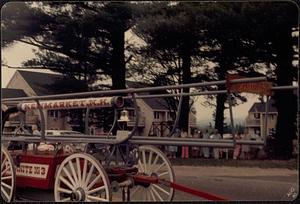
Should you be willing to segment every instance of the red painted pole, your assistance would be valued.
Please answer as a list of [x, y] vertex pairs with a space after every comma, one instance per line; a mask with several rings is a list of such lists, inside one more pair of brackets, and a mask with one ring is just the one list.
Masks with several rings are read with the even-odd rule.
[[204, 198], [208, 200], [221, 201], [228, 201], [228, 199], [218, 196], [205, 192], [190, 188], [176, 183], [170, 182], [169, 183], [170, 187], [171, 187], [177, 190], [194, 195], [199, 197]]
[[202, 191], [188, 187], [172, 182], [160, 179], [158, 179], [155, 177], [148, 176], [142, 175], [134, 175], [133, 178], [135, 182], [146, 183], [151, 183], [155, 184], [159, 183], [175, 189], [183, 192], [197, 196], [208, 200], [219, 201], [228, 201], [228, 199], [226, 198], [215, 195]]

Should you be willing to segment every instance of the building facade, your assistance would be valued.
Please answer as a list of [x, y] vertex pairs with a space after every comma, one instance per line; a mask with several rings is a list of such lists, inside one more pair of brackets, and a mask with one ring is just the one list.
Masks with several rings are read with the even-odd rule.
[[[161, 98], [148, 98], [146, 99], [137, 99], [137, 104], [139, 108], [139, 118], [137, 134], [145, 136], [151, 135], [152, 136], [166, 136], [172, 128], [174, 123], [174, 112], [169, 110], [168, 106], [165, 100]], [[17, 70], [8, 84], [6, 88], [11, 88], [23, 90], [26, 96], [40, 96], [54, 94], [59, 94], [51, 87], [55, 86], [55, 83], [64, 79], [62, 75], [27, 71]], [[61, 130], [76, 130], [78, 124], [72, 122], [74, 119], [74, 110], [43, 110], [46, 117], [45, 120], [46, 129]], [[90, 121], [94, 124], [89, 127], [90, 134], [104, 134], [108, 131], [98, 126], [95, 114], [91, 108]], [[131, 130], [134, 127], [135, 115], [133, 107], [134, 106], [130, 105], [125, 108], [128, 112], [128, 116], [129, 120], [126, 125], [127, 129]], [[40, 116], [38, 111], [30, 111], [26, 113], [26, 122], [32, 124], [40, 122]], [[189, 118], [190, 129], [196, 128], [196, 117], [192, 112]], [[127, 88], [140, 88], [144, 86], [139, 83], [127, 81]]]
[[[55, 83], [64, 79], [62, 75], [36, 72], [17, 70], [9, 82], [7, 88], [19, 89], [25, 92], [26, 96], [41, 96], [46, 95], [57, 94], [56, 90], [51, 88], [51, 87], [55, 86]], [[43, 110], [45, 117], [45, 129], [68, 130], [72, 130], [72, 127], [68, 123], [69, 117], [63, 117], [63, 110]], [[35, 110], [36, 111], [26, 111], [26, 123], [31, 125], [32, 124], [38, 124], [40, 121], [40, 116], [39, 111]]]
[[[260, 136], [261, 138], [264, 133], [263, 132], [265, 129], [265, 119], [266, 115], [265, 104], [263, 103], [254, 103], [248, 112], [248, 116], [246, 118], [245, 122], [245, 127], [247, 132], [252, 135], [255, 134]], [[267, 135], [270, 135], [271, 133], [276, 131], [277, 118], [278, 114], [277, 110], [274, 105], [274, 101], [273, 100], [269, 100], [268, 106], [267, 123]]]

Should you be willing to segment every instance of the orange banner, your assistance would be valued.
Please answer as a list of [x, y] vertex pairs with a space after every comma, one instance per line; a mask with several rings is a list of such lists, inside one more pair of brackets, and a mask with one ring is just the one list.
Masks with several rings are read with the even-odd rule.
[[252, 82], [248, 82], [234, 83], [234, 84], [229, 82], [234, 79], [238, 79], [247, 78], [237, 75], [228, 74], [227, 76], [226, 74], [226, 85], [228, 90], [235, 92], [246, 92], [258, 94], [263, 95], [268, 95], [268, 96], [272, 95], [272, 90], [271, 92], [272, 84], [272, 83], [265, 80], [266, 81]]

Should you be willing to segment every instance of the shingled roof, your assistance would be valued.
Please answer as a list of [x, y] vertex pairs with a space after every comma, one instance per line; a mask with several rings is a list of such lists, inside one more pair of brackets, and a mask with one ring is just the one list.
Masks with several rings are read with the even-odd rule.
[[[153, 109], [160, 110], [168, 110], [168, 105], [166, 101], [162, 98], [146, 98], [144, 99], [143, 99], [145, 103]], [[140, 82], [126, 81], [126, 84], [128, 88], [142, 88], [147, 87], [147, 84]], [[149, 95], [149, 93], [139, 93], [142, 95], [144, 94]]]
[[[249, 112], [265, 112], [265, 105], [264, 103], [256, 102], [258, 103], [254, 103], [250, 109]], [[275, 101], [271, 99], [270, 101], [269, 99], [268, 108], [268, 112], [277, 112], [277, 110], [275, 106], [274, 107]]]
[[57, 82], [62, 80], [64, 79], [63, 75], [47, 73], [38, 72], [28, 71], [18, 70], [18, 71], [24, 79], [38, 96], [44, 95], [57, 94], [57, 91], [51, 89], [51, 86]]
[[19, 73], [33, 90], [36, 94], [40, 96], [45, 95], [51, 95], [69, 93], [81, 92], [86, 90], [87, 86], [84, 81], [78, 80], [76, 78], [60, 74], [46, 73], [27, 71], [18, 70]]
[[5, 88], [1, 88], [1, 97], [4, 98], [14, 98], [25, 97], [27, 96], [25, 92], [23, 90], [19, 89]]

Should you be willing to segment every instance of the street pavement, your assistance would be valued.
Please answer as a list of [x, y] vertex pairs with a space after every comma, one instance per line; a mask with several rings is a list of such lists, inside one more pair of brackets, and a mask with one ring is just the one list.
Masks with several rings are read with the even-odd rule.
[[[295, 199], [298, 194], [299, 188], [298, 183], [298, 170], [281, 169], [273, 168], [266, 169], [251, 167], [226, 167], [174, 166], [174, 169], [176, 177], [176, 182], [187, 186], [232, 200], [237, 201], [290, 201]], [[27, 188], [26, 189], [17, 189], [18, 200], [35, 201], [53, 201], [53, 191], [45, 191]], [[174, 201], [202, 201], [203, 199], [178, 191], [175, 191]]]
[[[237, 167], [198, 167], [180, 166], [174, 168], [177, 175], [177, 182], [196, 188], [202, 191], [208, 192], [231, 200], [238, 201], [288, 201], [294, 200], [297, 195], [299, 190], [298, 179], [298, 170], [278, 169], [269, 169]], [[181, 201], [188, 200], [199, 200], [199, 198], [175, 191], [175, 200]]]

